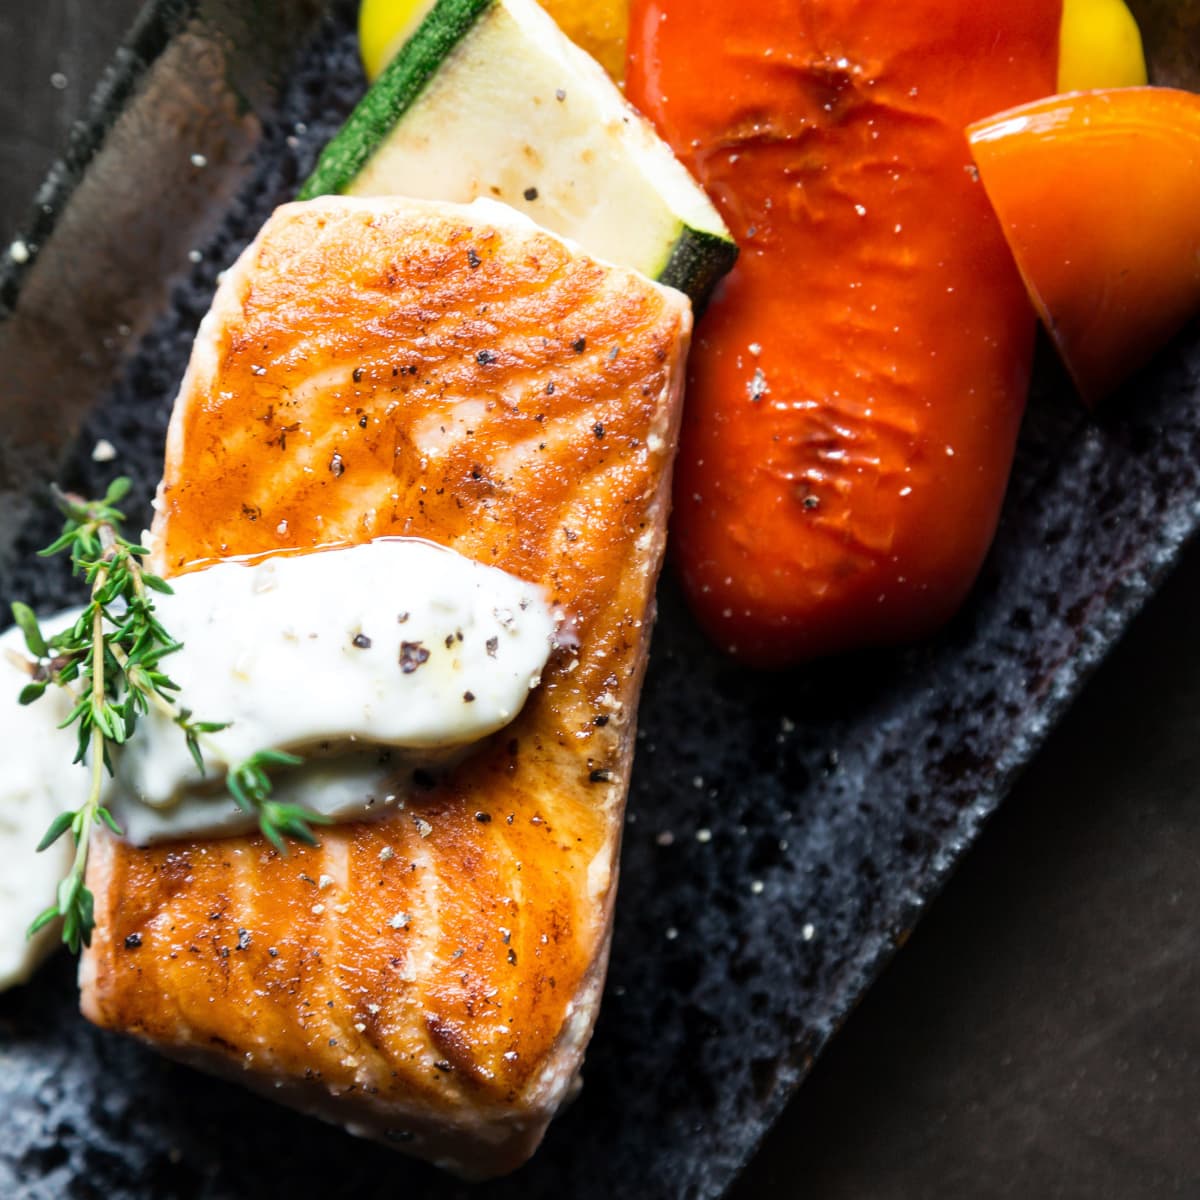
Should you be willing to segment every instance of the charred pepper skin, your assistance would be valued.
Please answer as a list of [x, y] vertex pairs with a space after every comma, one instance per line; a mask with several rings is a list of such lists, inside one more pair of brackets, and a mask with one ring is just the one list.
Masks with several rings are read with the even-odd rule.
[[741, 246], [741, 257], [700, 321], [693, 351], [675, 495], [674, 556], [695, 614], [719, 646], [751, 665], [782, 666], [858, 647], [907, 641], [934, 631], [958, 609], [976, 576], [996, 527], [1027, 391], [1036, 320], [971, 161], [963, 127], [984, 115], [1054, 91], [1061, 4], [932, 0], [760, 0], [744, 5], [696, 5], [687, 0], [634, 0], [627, 92], [707, 187]]

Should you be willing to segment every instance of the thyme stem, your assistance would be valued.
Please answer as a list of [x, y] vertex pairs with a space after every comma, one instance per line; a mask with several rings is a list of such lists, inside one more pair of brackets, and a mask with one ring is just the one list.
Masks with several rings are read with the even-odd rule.
[[[94, 926], [94, 898], [85, 882], [92, 828], [103, 822], [117, 835], [121, 831], [103, 802], [105, 770], [113, 771], [112, 753], [134, 735], [138, 719], [152, 707], [180, 727], [199, 772], [206, 770], [201, 744], [212, 750], [211, 735], [227, 727], [227, 722], [199, 721], [178, 700], [179, 687], [161, 669], [161, 660], [181, 649], [158, 621], [150, 592], [171, 593], [168, 583], [144, 570], [145, 548], [128, 541], [118, 531], [124, 516], [115, 506], [130, 488], [128, 479], [116, 479], [102, 500], [91, 501], [53, 489], [55, 498], [66, 519], [62, 534], [42, 555], [69, 551], [75, 572], [89, 583], [91, 596], [83, 615], [71, 628], [47, 640], [29, 606], [14, 602], [11, 609], [32, 656], [31, 681], [21, 690], [20, 703], [33, 703], [52, 685], [65, 688], [76, 701], [66, 725], [78, 725], [77, 762], [89, 762], [91, 783], [81, 808], [61, 813], [51, 824], [37, 849], [44, 850], [70, 830], [76, 845], [71, 867], [59, 886], [55, 904], [43, 911], [30, 926], [29, 936], [60, 916], [63, 920], [62, 939], [75, 953], [90, 941]], [[288, 839], [316, 845], [312, 825], [329, 823], [329, 817], [271, 799], [272, 785], [267, 768], [300, 764], [300, 758], [267, 748], [229, 769], [226, 775], [227, 790], [242, 810], [256, 819], [263, 835], [285, 856]]]

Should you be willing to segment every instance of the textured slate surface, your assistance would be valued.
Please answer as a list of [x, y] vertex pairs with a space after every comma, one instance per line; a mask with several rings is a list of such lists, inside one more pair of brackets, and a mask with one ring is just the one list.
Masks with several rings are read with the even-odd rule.
[[730, 1195], [730, 1200], [891, 1200], [961, 1196], [976, 1200], [1150, 1200], [1194, 1196], [1200, 1175], [1200, 1010], [1200, 806], [1195, 803], [1200, 770], [1200, 627], [1194, 618], [1200, 587], [1200, 545], [1193, 543], [1176, 571], [1073, 704], [907, 943], [819, 1061]]
[[[1142, 394], [1125, 419], [1089, 426], [1067, 402], [1049, 395], [1029, 425], [998, 546], [970, 609], [938, 643], [918, 651], [856, 660], [766, 680], [713, 660], [667, 587], [644, 710], [610, 983], [582, 1098], [557, 1125], [535, 1163], [509, 1183], [466, 1191], [416, 1167], [90, 1030], [74, 1016], [68, 965], [61, 961], [33, 987], [0, 1000], [0, 1194], [8, 1196], [250, 1196], [286, 1188], [300, 1195], [347, 1192], [524, 1195], [716, 1195], [753, 1145], [765, 1124], [996, 801], [1010, 770], [1025, 762], [1084, 671], [1101, 655], [1197, 518], [1197, 352], [1194, 334], [1135, 386]], [[343, 24], [330, 29], [312, 69], [297, 76], [283, 119], [266, 129], [258, 174], [142, 346], [112, 399], [85, 430], [69, 473], [85, 487], [100, 482], [87, 454], [98, 435], [117, 444], [119, 467], [152, 483], [167, 406], [216, 271], [253, 232], [265, 211], [294, 187], [326, 124], [336, 122], [349, 97], [327, 81], [352, 69], [352, 44]], [[62, 581], [49, 571], [33, 579], [10, 568], [0, 577], [0, 592], [57, 601]], [[44, 541], [48, 526], [35, 520], [21, 536], [26, 547]]]

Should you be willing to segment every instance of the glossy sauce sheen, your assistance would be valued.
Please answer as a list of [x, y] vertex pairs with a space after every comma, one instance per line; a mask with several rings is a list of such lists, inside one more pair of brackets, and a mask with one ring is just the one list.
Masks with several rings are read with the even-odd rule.
[[690, 311], [684, 298], [629, 272], [599, 264], [498, 207], [326, 199], [280, 209], [228, 277], [201, 332], [172, 422], [156, 530], [158, 564], [172, 574], [217, 557], [398, 535], [424, 537], [536, 584], [572, 614], [577, 648], [556, 651], [518, 719], [401, 814], [322, 831], [320, 849], [281, 858], [258, 836], [136, 850], [106, 838], [92, 862], [99, 931], [83, 965], [84, 1010], [95, 1022], [140, 1034], [171, 1054], [229, 1070], [272, 1093], [466, 1173], [486, 1175], [513, 1168], [531, 1152], [572, 1081], [593, 1022], [606, 959], [621, 821], [655, 577], [659, 566]]
[[866, 0], [764, 0], [751, 5], [697, 5], [678, 0], [634, 0], [627, 92], [706, 186], [741, 246], [741, 257], [703, 316], [689, 370], [688, 406], [677, 471], [674, 547], [693, 608], [720, 646], [751, 662], [776, 666], [861, 645], [908, 639], [933, 629], [955, 611], [973, 580], [993, 534], [1009, 471], [1030, 372], [1035, 318], [970, 160], [963, 129], [969, 121], [1054, 89], [1060, 4]]

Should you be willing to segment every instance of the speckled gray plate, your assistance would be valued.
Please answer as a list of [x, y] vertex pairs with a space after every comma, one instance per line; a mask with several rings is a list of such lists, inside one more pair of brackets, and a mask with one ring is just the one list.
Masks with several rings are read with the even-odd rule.
[[[534, 1161], [510, 1180], [471, 1189], [86, 1026], [76, 1013], [71, 964], [60, 957], [30, 986], [0, 997], [0, 1197], [381, 1197], [715, 1197], [724, 1190], [820, 1050], [898, 944], [1077, 689], [1142, 604], [1200, 521], [1200, 335], [1192, 327], [1098, 423], [1081, 415], [1051, 365], [1043, 364], [997, 543], [967, 610], [936, 642], [907, 652], [869, 655], [773, 678], [745, 673], [713, 656], [693, 627], [669, 580], [663, 586], [626, 835], [611, 974], [580, 1100], [557, 1122]], [[133, 476], [146, 497], [156, 481], [168, 408], [219, 268], [230, 261], [274, 204], [288, 197], [360, 89], [349, 0], [324, 15], [296, 0], [162, 0], [150, 6], [101, 88], [93, 117], [39, 197], [28, 231], [31, 258], [0, 273], [0, 504], [0, 593], [56, 605], [70, 593], [60, 567], [30, 558], [53, 530], [43, 486], [52, 475], [92, 491], [118, 470]], [[1149, 44], [1176, 47], [1187, 7], [1152, 4]], [[89, 454], [100, 436], [116, 447], [116, 462], [96, 465]]]

